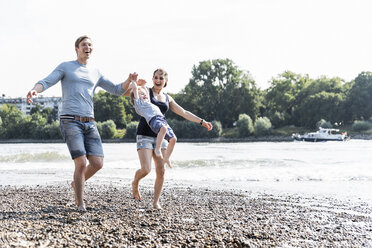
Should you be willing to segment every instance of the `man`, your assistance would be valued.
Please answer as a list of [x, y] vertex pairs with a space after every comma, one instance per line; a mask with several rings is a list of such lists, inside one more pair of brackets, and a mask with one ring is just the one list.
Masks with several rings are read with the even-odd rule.
[[[104, 156], [101, 139], [94, 121], [93, 97], [95, 89], [99, 86], [111, 93], [119, 96], [123, 94], [128, 87], [134, 74], [130, 74], [128, 78], [125, 82], [116, 85], [107, 79], [96, 69], [88, 66], [88, 61], [93, 50], [92, 41], [88, 36], [80, 36], [75, 43], [75, 48], [77, 55], [77, 60], [65, 62], [61, 63], [51, 74], [44, 79], [36, 83], [32, 90], [28, 91], [27, 98], [28, 103], [32, 103], [32, 97], [61, 81], [62, 91], [62, 109], [60, 112], [60, 128], [69, 150], [75, 165], [73, 180], [71, 184], [75, 192], [75, 201], [79, 211], [87, 211], [83, 200], [83, 196], [85, 181], [92, 177], [96, 172], [102, 168]], [[85, 165], [88, 158], [89, 164]]]

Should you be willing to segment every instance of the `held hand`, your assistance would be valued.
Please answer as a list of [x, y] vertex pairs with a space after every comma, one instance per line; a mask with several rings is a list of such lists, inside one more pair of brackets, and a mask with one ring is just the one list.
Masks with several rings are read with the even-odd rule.
[[134, 80], [135, 81], [137, 81], [138, 74], [135, 72], [134, 73], [130, 73], [127, 80], [130, 82]]
[[129, 85], [128, 89], [133, 89], [137, 88], [137, 85], [135, 81], [133, 79]]
[[34, 97], [38, 96], [37, 95], [37, 91], [35, 90], [30, 90], [27, 95], [27, 102], [31, 104], [33, 102], [31, 98]]
[[131, 73], [132, 79], [131, 77], [131, 81], [135, 81], [136, 83], [138, 75], [135, 71], [132, 75]]
[[207, 127], [208, 131], [212, 130], [213, 126], [210, 122], [205, 121], [204, 120], [202, 124], [206, 129]]
[[147, 82], [143, 79], [138, 79], [137, 84], [140, 86], [144, 86]]

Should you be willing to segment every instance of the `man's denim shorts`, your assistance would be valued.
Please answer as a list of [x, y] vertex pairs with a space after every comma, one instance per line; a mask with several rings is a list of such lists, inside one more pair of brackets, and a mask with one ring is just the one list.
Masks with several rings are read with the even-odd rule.
[[[155, 149], [156, 145], [156, 137], [153, 137], [141, 135], [137, 135], [136, 137], [137, 145], [137, 150], [142, 149]], [[166, 149], [168, 145], [168, 143], [164, 138], [163, 141], [161, 145], [161, 149]]]
[[61, 132], [66, 142], [72, 158], [73, 159], [83, 155], [90, 156], [97, 156], [102, 157], [104, 156], [102, 144], [100, 136], [95, 122], [82, 122], [74, 120], [68, 119], [60, 119], [60, 126]]

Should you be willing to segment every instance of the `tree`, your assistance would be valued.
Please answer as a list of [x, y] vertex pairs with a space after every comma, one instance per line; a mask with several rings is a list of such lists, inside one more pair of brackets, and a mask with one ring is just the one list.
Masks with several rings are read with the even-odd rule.
[[295, 108], [298, 101], [298, 94], [312, 81], [308, 75], [304, 75], [296, 74], [290, 71], [285, 71], [284, 73], [280, 74], [277, 78], [273, 78], [270, 83], [270, 87], [265, 91], [264, 101], [266, 109], [264, 115], [268, 116], [272, 120], [274, 120], [274, 126], [282, 126], [287, 124], [292, 121], [291, 119]]
[[300, 91], [297, 97], [294, 113], [294, 123], [300, 126], [314, 127], [317, 122], [321, 119], [329, 120], [332, 123], [342, 121], [343, 111], [343, 106], [346, 98], [341, 78], [330, 78], [323, 77], [313, 81]]
[[175, 99], [180, 105], [194, 113], [207, 119], [220, 121], [223, 127], [231, 127], [241, 113], [246, 113], [254, 118], [258, 115], [261, 102], [261, 98], [260, 92], [250, 74], [238, 69], [230, 59], [218, 59], [210, 61], [201, 61], [198, 66], [194, 66], [192, 70], [192, 77], [187, 85]]
[[372, 94], [372, 72], [361, 72], [355, 79], [348, 94], [345, 106], [346, 112], [346, 116], [347, 120], [351, 122], [355, 120], [368, 120], [372, 115], [372, 102], [371, 98]]
[[18, 109], [15, 105], [9, 104], [10, 105], [4, 104], [6, 105], [3, 105], [0, 111], [0, 116], [2, 119], [3, 123], [2, 125], [4, 129], [4, 138], [22, 138], [22, 133], [25, 131], [23, 127], [26, 125], [22, 125], [24, 122], [24, 113]]
[[42, 108], [41, 105], [37, 104], [35, 106], [34, 105], [30, 111], [30, 115], [37, 113], [41, 114], [47, 121], [47, 123], [51, 124], [52, 123], [57, 120], [57, 116], [58, 112], [56, 109], [50, 108]]

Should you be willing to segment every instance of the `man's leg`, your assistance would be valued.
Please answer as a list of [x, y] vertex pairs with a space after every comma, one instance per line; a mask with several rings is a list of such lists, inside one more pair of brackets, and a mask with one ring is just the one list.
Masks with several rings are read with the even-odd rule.
[[85, 154], [84, 156], [80, 156], [74, 159], [75, 166], [74, 177], [74, 183], [75, 197], [77, 201], [78, 209], [80, 211], [86, 211], [85, 205], [83, 200], [83, 196], [85, 181], [85, 174], [87, 169], [86, 164], [86, 159]]
[[[88, 166], [86, 166], [84, 177], [85, 181], [84, 182], [88, 180], [90, 178], [99, 170], [103, 167], [103, 157], [95, 156], [89, 156], [88, 160], [89, 162]], [[75, 173], [74, 174], [74, 181], [71, 182], [71, 186], [72, 186], [75, 192], [75, 203], [78, 207], [79, 206], [78, 199], [78, 197], [76, 193], [75, 182]], [[74, 159], [75, 165], [75, 171], [76, 173], [76, 163]], [[84, 163], [85, 161], [85, 155], [84, 157]], [[78, 172], [79, 176], [80, 178], [81, 176]], [[78, 159], [81, 157], [77, 158]]]
[[89, 166], [88, 164], [87, 169], [85, 173], [85, 181], [86, 181], [90, 178], [98, 171], [103, 168], [103, 157], [97, 156], [96, 156], [90, 155], [92, 156], [88, 156]]
[[[96, 125], [93, 123], [85, 123], [79, 125], [83, 125], [84, 134], [83, 135], [83, 143], [78, 146], [82, 146], [84, 149], [84, 153], [88, 154], [84, 157], [83, 163], [79, 158], [74, 159], [75, 163], [75, 167], [74, 180], [71, 184], [75, 191], [75, 201], [78, 206], [81, 206], [79, 198], [80, 190], [81, 186], [78, 186], [78, 184], [83, 185], [82, 190], [84, 189], [85, 181], [92, 177], [96, 172], [102, 168], [103, 164], [103, 149], [101, 141]], [[86, 167], [86, 157], [88, 157], [89, 164]], [[83, 181], [84, 183], [81, 183], [82, 178], [84, 179]], [[78, 159], [78, 163], [77, 164], [76, 159]], [[84, 166], [82, 168], [82, 163]], [[95, 155], [88, 155], [93, 154]]]

